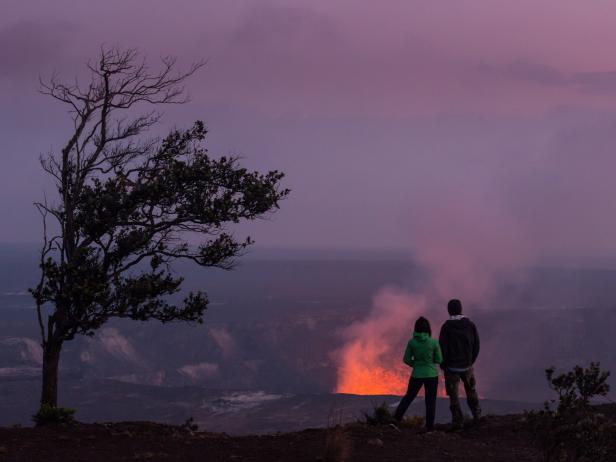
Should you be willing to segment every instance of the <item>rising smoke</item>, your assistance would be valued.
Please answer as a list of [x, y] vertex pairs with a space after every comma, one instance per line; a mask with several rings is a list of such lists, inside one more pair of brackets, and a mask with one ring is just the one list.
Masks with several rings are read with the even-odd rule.
[[[414, 250], [414, 260], [428, 275], [426, 282], [412, 292], [384, 287], [375, 297], [372, 311], [366, 318], [347, 327], [343, 334], [344, 346], [339, 350], [337, 391], [362, 394], [387, 393], [402, 394], [410, 371], [400, 363], [405, 341], [410, 337], [414, 320], [422, 314], [430, 319], [435, 337], [446, 315], [445, 304], [449, 298], [460, 298], [472, 318], [473, 307], [491, 311], [511, 307], [500, 291], [504, 285], [521, 282], [528, 277], [530, 267], [552, 261], [574, 261], [581, 256], [614, 256], [613, 247], [605, 237], [616, 229], [612, 203], [605, 202], [613, 194], [614, 182], [605, 178], [609, 163], [605, 146], [593, 144], [593, 150], [585, 157], [583, 139], [587, 139], [586, 131], [594, 132], [597, 139], [607, 140], [606, 132], [597, 129], [563, 128], [555, 133], [547, 145], [526, 155], [525, 161], [500, 156], [498, 161], [491, 160], [489, 153], [463, 154], [468, 163], [473, 156], [482, 162], [482, 168], [471, 171], [457, 170], [460, 165], [450, 156], [443, 156], [438, 185], [426, 182], [419, 189], [422, 193], [408, 198], [407, 220], [403, 224], [409, 231], [409, 244]], [[489, 383], [489, 367], [479, 368], [480, 385]], [[499, 344], [498, 352], [508, 348]], [[484, 351], [491, 345], [483, 344]]]
[[366, 319], [353, 323], [344, 330], [345, 346], [333, 354], [339, 365], [336, 392], [343, 393], [371, 395], [386, 394], [404, 394], [408, 377], [408, 368], [401, 362], [404, 340], [410, 333], [409, 327], [415, 318], [426, 310], [425, 300], [419, 296], [413, 296], [393, 287], [384, 287], [374, 298], [372, 311]]

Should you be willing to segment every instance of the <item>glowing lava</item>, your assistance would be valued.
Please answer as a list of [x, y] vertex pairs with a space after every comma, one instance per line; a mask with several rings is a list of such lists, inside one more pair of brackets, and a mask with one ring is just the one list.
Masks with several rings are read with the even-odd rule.
[[[406, 391], [411, 370], [407, 367], [388, 368], [380, 365], [382, 359], [378, 352], [383, 350], [383, 347], [371, 349], [368, 345], [357, 343], [352, 345], [347, 345], [343, 353], [343, 360], [338, 371], [338, 380], [336, 392], [363, 395], [403, 395]], [[402, 358], [396, 358], [399, 362]]]
[[[418, 316], [427, 314], [425, 298], [408, 294], [393, 288], [385, 288], [376, 295], [371, 313], [363, 320], [352, 324], [344, 330], [345, 345], [333, 355], [338, 364], [338, 372], [336, 392], [363, 395], [405, 395], [412, 369], [403, 364], [402, 359], [406, 343], [410, 337], [414, 323]], [[439, 396], [446, 396], [442, 375], [439, 380]], [[433, 331], [439, 326], [432, 325]]]
[[410, 373], [410, 369], [402, 363], [402, 359], [404, 347], [412, 331], [412, 326], [418, 314], [425, 311], [425, 303], [423, 298], [415, 297], [394, 288], [383, 288], [374, 298], [372, 312], [363, 320], [352, 324], [344, 330], [345, 345], [334, 354], [338, 365], [338, 378], [336, 392], [367, 395], [388, 394], [402, 395], [406, 390]]

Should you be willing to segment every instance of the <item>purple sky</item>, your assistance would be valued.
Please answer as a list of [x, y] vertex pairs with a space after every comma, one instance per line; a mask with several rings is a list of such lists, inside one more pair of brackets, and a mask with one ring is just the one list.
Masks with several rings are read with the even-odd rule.
[[[210, 59], [206, 67], [188, 83], [192, 103], [166, 111], [165, 126], [184, 126], [199, 117], [209, 126], [211, 152], [241, 154], [250, 167], [283, 169], [293, 193], [273, 220], [246, 227], [261, 245], [302, 246], [402, 246], [415, 248], [426, 261], [436, 264], [458, 254], [472, 254], [474, 263], [510, 264], [533, 262], [543, 256], [616, 256], [616, 51], [616, 5], [607, 1], [537, 0], [358, 1], [354, 0], [257, 1], [239, 0], [148, 1], [108, 0], [103, 2], [3, 0], [0, 18], [0, 185], [1, 241], [37, 241], [41, 227], [31, 203], [53, 190], [38, 165], [38, 154], [58, 148], [71, 130], [65, 108], [37, 94], [37, 78], [55, 71], [71, 79], [85, 60], [96, 55], [100, 43], [140, 48], [152, 58], [174, 53], [184, 65], [203, 57]], [[460, 272], [465, 271], [464, 257], [460, 256]]]

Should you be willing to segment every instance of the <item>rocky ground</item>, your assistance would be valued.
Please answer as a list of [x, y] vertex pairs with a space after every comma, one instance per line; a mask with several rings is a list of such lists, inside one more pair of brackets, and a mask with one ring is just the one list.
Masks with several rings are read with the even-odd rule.
[[446, 426], [439, 426], [437, 431], [425, 434], [419, 429], [397, 429], [387, 426], [370, 426], [360, 423], [326, 429], [309, 429], [299, 432], [260, 436], [231, 437], [224, 434], [193, 432], [184, 427], [170, 426], [145, 422], [104, 424], [79, 424], [69, 427], [15, 428], [0, 428], [0, 462], [68, 462], [77, 461], [100, 462], [145, 460], [150, 461], [311, 461], [426, 461], [541, 461], [540, 453], [532, 443], [529, 435], [520, 428], [520, 416], [490, 416], [478, 427], [471, 427], [459, 432], [449, 432]]

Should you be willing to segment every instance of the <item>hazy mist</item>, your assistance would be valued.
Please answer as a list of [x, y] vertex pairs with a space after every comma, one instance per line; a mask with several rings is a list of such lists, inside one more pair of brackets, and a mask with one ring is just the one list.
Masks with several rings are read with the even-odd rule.
[[38, 154], [59, 148], [71, 129], [65, 108], [37, 93], [37, 77], [55, 72], [71, 80], [102, 43], [140, 47], [153, 59], [162, 54], [175, 54], [183, 64], [205, 57], [209, 64], [188, 83], [191, 104], [166, 110], [165, 127], [186, 125], [201, 117], [210, 129], [211, 152], [240, 154], [250, 167], [282, 169], [293, 192], [273, 220], [250, 225], [249, 231], [261, 245], [304, 247], [412, 247], [428, 265], [458, 265], [454, 274], [468, 274], [471, 267], [531, 265], [545, 257], [614, 256], [616, 221], [613, 179], [616, 118], [616, 60], [610, 45], [616, 38], [613, 4], [570, 2], [527, 1], [515, 2], [447, 1], [428, 7], [424, 1], [392, 1], [377, 3], [293, 1], [182, 1], [170, 9], [167, 2], [153, 1], [146, 10], [134, 2], [108, 2], [96, 6], [75, 1], [23, 2], [4, 0], [0, 24], [0, 149], [3, 165], [0, 176], [1, 241], [36, 241], [41, 227], [31, 202], [53, 192], [38, 165]]

